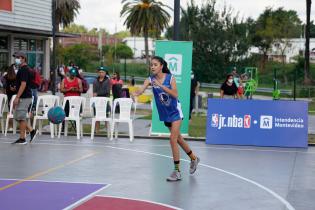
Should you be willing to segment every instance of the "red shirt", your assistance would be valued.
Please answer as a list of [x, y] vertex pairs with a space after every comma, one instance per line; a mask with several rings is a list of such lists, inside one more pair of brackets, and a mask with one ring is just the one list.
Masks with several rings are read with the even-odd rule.
[[[80, 79], [76, 78], [72, 81], [69, 81], [67, 77], [65, 77], [64, 80], [64, 87], [66, 90], [71, 88], [74, 87], [78, 89], [79, 91], [79, 80]], [[65, 93], [64, 94], [65, 97], [70, 96], [80, 96], [81, 93], [78, 91], [68, 91]]]

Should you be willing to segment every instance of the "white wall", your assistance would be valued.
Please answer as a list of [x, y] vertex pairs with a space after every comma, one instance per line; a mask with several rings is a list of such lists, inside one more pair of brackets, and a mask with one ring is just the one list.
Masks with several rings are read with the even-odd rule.
[[[145, 48], [144, 37], [128, 37], [124, 39], [123, 38], [123, 42], [127, 44], [132, 50], [134, 53], [134, 58], [139, 58], [143, 55], [145, 54]], [[155, 51], [155, 47], [154, 42], [152, 38], [148, 38], [149, 50], [149, 55], [152, 55], [152, 50], [153, 52]]]
[[52, 0], [13, 0], [13, 12], [0, 11], [0, 24], [4, 25], [34, 29], [50, 31], [52, 30], [51, 9]]

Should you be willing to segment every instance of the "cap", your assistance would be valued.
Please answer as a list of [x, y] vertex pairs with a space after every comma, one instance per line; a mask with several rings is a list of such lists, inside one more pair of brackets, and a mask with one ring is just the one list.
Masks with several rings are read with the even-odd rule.
[[99, 71], [108, 71], [108, 68], [104, 66], [100, 66], [96, 69]]
[[69, 74], [73, 76], [77, 76], [77, 70], [75, 68], [72, 68], [69, 70]]
[[13, 57], [21, 57], [26, 58], [27, 57], [25, 53], [20, 51], [19, 52], [15, 52], [13, 55]]

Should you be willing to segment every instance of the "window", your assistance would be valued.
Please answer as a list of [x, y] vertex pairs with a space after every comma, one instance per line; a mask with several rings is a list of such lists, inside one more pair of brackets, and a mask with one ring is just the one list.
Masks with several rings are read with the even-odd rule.
[[27, 58], [28, 64], [31, 68], [35, 68], [39, 70], [42, 73], [44, 58], [44, 42], [43, 40], [35, 39], [29, 39], [15, 38], [14, 41], [14, 50], [15, 52], [20, 51], [22, 51], [26, 53], [27, 54]]
[[8, 50], [8, 37], [1, 37], [0, 35], [0, 50]]
[[12, 0], [1, 0], [0, 3], [0, 10], [9, 11], [11, 12], [12, 10]]
[[6, 36], [0, 36], [0, 69], [1, 73], [3, 73], [5, 68], [9, 65], [9, 54], [8, 50], [9, 48], [9, 44], [8, 37]]

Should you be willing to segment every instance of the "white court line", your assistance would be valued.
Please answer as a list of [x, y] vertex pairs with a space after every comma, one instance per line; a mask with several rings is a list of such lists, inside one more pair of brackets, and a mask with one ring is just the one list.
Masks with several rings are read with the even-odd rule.
[[[293, 150], [296, 148], [292, 148], [292, 150], [283, 150], [267, 149], [249, 148], [245, 148], [225, 147], [220, 147], [214, 146], [208, 145], [210, 146], [191, 146], [194, 148], [202, 149], [223, 150], [247, 151], [267, 152], [284, 153], [289, 153], [310, 154], [315, 154], [315, 152], [305, 151], [301, 151]], [[48, 140], [44, 140], [40, 139], [39, 142], [33, 143], [31, 144], [37, 144], [40, 142], [50, 142], [55, 143], [56, 141], [68, 143], [78, 143], [83, 144], [86, 146], [91, 146], [91, 143], [94, 144], [107, 146], [105, 145], [116, 145], [121, 146], [119, 145], [126, 146], [140, 146], [161, 147], [169, 147], [169, 144], [152, 145], [148, 144], [134, 143], [130, 143], [126, 144], [122, 143], [111, 143], [91, 142], [83, 142], [81, 141], [79, 142], [75, 140], [53, 140], [55, 139]], [[13, 142], [0, 142], [1, 143], [11, 144]], [[1, 139], [9, 140], [8, 139], [8, 138], [0, 138]]]
[[67, 207], [62, 210], [70, 210], [82, 203], [87, 200], [91, 198], [99, 192], [109, 187], [110, 185], [111, 184], [107, 184], [107, 185], [102, 188], [101, 188], [98, 190], [84, 197], [78, 201]]
[[135, 199], [130, 198], [126, 197], [111, 196], [103, 195], [97, 195], [96, 197], [114, 198], [122, 199], [127, 200], [137, 201], [149, 203], [156, 204], [162, 206], [163, 206], [174, 209], [175, 210], [183, 210], [183, 209], [176, 207], [166, 204], [152, 201], [149, 200]]
[[[269, 193], [283, 204], [285, 205], [288, 210], [295, 210], [295, 208], [286, 200], [278, 194], [270, 189], [250, 179], [248, 179], [237, 174], [219, 168], [204, 164], [200, 163], [201, 166], [208, 168], [227, 174], [235, 177], [254, 185], [259, 188]], [[105, 145], [101, 147], [104, 147], [114, 149], [127, 151], [152, 155], [155, 156], [163, 157], [171, 159], [173, 159], [173, 157], [157, 153], [148, 152], [139, 150], [130, 149], [117, 147], [111, 146], [105, 146]], [[93, 147], [93, 145], [87, 145], [67, 144], [57, 144], [39, 143], [35, 143], [37, 144], [44, 145], [60, 146], [64, 146], [87, 147], [85, 146]], [[182, 159], [181, 160], [181, 161], [188, 162], [190, 162], [190, 160]]]

